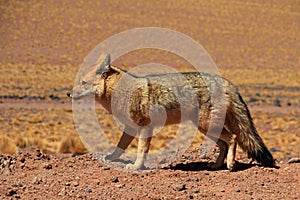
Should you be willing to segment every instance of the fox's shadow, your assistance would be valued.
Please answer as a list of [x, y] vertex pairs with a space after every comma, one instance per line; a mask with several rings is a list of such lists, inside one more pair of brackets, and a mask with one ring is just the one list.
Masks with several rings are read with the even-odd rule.
[[[211, 171], [226, 170], [227, 168], [225, 163], [221, 168], [216, 169], [212, 169], [208, 166], [213, 163], [211, 162], [192, 162], [186, 164], [180, 163], [169, 167], [164, 169], [178, 170], [185, 171]], [[242, 171], [250, 168], [256, 166], [256, 164], [252, 164], [242, 163], [236, 161], [236, 166], [234, 171]]]

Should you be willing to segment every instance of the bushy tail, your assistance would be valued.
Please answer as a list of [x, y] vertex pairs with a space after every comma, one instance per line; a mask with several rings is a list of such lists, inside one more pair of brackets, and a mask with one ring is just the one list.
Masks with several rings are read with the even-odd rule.
[[248, 153], [248, 156], [255, 160], [264, 166], [274, 166], [275, 162], [272, 155], [262, 140], [262, 139], [258, 134], [247, 106], [238, 92], [237, 94], [237, 98], [232, 101], [229, 107], [229, 119], [234, 125], [238, 125], [236, 130], [233, 131], [238, 134], [238, 144], [244, 151]]

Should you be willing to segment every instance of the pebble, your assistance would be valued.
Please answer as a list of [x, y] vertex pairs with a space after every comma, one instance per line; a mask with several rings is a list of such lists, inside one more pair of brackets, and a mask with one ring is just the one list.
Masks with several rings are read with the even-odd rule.
[[294, 163], [300, 163], [300, 158], [291, 158], [288, 162], [289, 164]]
[[9, 190], [6, 195], [8, 196], [12, 196], [18, 193], [17, 192], [17, 191], [13, 189], [11, 190]]
[[40, 179], [39, 181], [38, 177], [35, 177], [32, 182], [32, 184], [40, 184]]
[[199, 179], [196, 177], [192, 178], [188, 178], [187, 181], [190, 181], [199, 182]]
[[194, 192], [195, 193], [199, 193], [201, 191], [199, 189], [195, 189]]
[[125, 184], [115, 184], [114, 186], [118, 188], [122, 188], [125, 187]]
[[113, 178], [112, 182], [116, 183], [120, 181], [119, 180], [118, 177], [114, 177], [116, 178]]
[[257, 102], [258, 100], [258, 99], [254, 97], [250, 97], [250, 100], [249, 98], [248, 103]]
[[18, 183], [16, 184], [12, 184], [12, 187], [19, 187], [19, 188], [23, 187], [22, 183]]
[[92, 191], [89, 187], [86, 191], [88, 193], [92, 193]]
[[75, 186], [73, 187], [77, 187], [79, 184], [79, 183], [75, 181], [71, 183]]
[[273, 102], [274, 105], [280, 107], [281, 107], [281, 103], [279, 99], [276, 98]]
[[25, 156], [22, 156], [22, 158], [20, 160], [21, 163], [24, 163], [26, 160]]
[[41, 151], [38, 149], [36, 149], [35, 153], [36, 157], [41, 157], [42, 155]]
[[45, 163], [44, 168], [48, 170], [52, 169], [52, 165], [50, 164], [46, 164]]
[[20, 163], [20, 168], [23, 169], [24, 169], [26, 165], [24, 164], [26, 163], [22, 163], [21, 165]]
[[186, 189], [186, 185], [182, 183], [178, 183], [180, 184], [175, 184], [173, 187], [174, 190], [177, 191], [182, 191]]
[[145, 175], [141, 174], [140, 173], [139, 178], [144, 178], [144, 176]]

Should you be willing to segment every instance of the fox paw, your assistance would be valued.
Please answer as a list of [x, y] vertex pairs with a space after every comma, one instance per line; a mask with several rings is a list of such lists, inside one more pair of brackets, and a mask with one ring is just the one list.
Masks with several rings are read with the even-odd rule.
[[111, 161], [115, 160], [119, 158], [120, 157], [113, 154], [111, 154], [106, 156], [105, 155], [104, 161]]
[[230, 163], [227, 163], [227, 167], [229, 171], [234, 171], [236, 166], [236, 162], [234, 161]]
[[210, 163], [206, 165], [208, 166], [207, 167], [212, 170], [214, 170], [218, 169], [222, 167], [222, 164], [214, 163]]
[[143, 165], [132, 164], [130, 163], [131, 164], [127, 164], [125, 168], [128, 170], [141, 170], [145, 169], [145, 166]]

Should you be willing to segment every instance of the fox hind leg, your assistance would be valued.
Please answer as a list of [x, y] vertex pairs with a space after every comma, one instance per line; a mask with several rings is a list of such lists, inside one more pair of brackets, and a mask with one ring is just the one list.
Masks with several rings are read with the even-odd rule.
[[227, 167], [229, 171], [233, 171], [235, 168], [236, 162], [235, 164], [235, 159], [237, 143], [237, 136], [234, 134], [232, 134], [232, 136], [230, 140], [229, 148], [227, 156]]
[[[227, 167], [229, 171], [233, 171], [235, 167], [235, 158], [237, 142], [237, 136], [234, 134], [232, 134], [224, 127], [216, 143], [219, 147], [220, 151], [219, 155], [215, 163], [209, 166], [213, 169], [216, 169], [221, 167], [224, 163], [225, 158], [227, 158]], [[207, 135], [212, 139], [216, 139], [215, 137]]]
[[237, 143], [237, 135], [233, 134], [232, 134], [224, 127], [218, 140], [217, 141], [217, 145], [218, 145], [220, 149], [220, 153], [218, 158], [217, 159], [216, 163], [212, 165], [212, 169], [216, 169], [220, 167], [224, 164], [224, 159], [227, 158], [227, 168], [229, 171], [233, 171], [235, 168], [236, 163], [235, 162], [235, 158]]
[[216, 142], [219, 147], [220, 151], [219, 155], [215, 163], [214, 163], [208, 166], [212, 169], [217, 169], [223, 166], [224, 162], [225, 159], [228, 153], [228, 146], [226, 142], [220, 139], [218, 139], [217, 142]]

